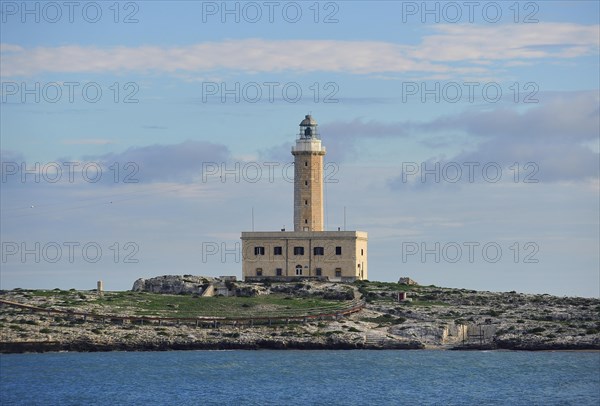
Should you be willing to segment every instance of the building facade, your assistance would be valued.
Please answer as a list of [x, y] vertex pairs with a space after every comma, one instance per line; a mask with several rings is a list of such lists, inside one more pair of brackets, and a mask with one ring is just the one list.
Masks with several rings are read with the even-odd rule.
[[300, 130], [296, 143], [292, 148], [294, 159], [294, 231], [253, 232], [242, 232], [242, 273], [245, 281], [265, 279], [286, 280], [309, 278], [337, 281], [350, 281], [368, 279], [367, 244], [368, 237], [366, 232], [354, 231], [324, 231], [323, 212], [323, 160], [326, 150], [321, 144], [316, 121], [308, 114], [300, 124]]

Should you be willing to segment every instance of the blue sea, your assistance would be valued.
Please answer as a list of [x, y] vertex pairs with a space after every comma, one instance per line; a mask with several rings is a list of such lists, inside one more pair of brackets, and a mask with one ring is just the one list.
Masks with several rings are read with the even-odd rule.
[[493, 405], [600, 405], [600, 352], [516, 352], [500, 351], [478, 352], [428, 351], [272, 351], [197, 351], [13, 354], [0, 356], [0, 405], [143, 405], [150, 404], [179, 405]]

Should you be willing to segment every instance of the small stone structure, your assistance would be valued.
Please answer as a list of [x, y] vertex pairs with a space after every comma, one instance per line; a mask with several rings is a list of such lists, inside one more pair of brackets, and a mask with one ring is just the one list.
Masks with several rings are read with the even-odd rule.
[[408, 293], [410, 292], [397, 292], [397, 300], [398, 302], [407, 301], [412, 301], [412, 299], [408, 297]]
[[400, 277], [398, 282], [399, 284], [410, 285], [418, 285], [418, 283], [410, 278], [408, 277]]
[[97, 281], [97, 292], [99, 297], [103, 297], [103, 290], [104, 292], [103, 286], [103, 282], [104, 281], [101, 280]]

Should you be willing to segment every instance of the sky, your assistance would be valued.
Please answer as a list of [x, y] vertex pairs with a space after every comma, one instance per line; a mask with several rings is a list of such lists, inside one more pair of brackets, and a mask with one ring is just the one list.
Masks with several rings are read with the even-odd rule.
[[600, 162], [599, 3], [595, 1], [436, 2], [390, 1], [217, 1], [33, 2], [1, 1], [0, 32], [1, 288], [92, 289], [102, 279], [106, 290], [129, 290], [136, 279], [168, 274], [241, 275], [240, 232], [293, 228], [293, 177], [291, 148], [306, 113], [316, 118], [325, 149], [325, 228], [369, 232], [369, 280], [392, 281], [407, 275], [421, 284], [474, 289], [591, 297], [600, 296]]

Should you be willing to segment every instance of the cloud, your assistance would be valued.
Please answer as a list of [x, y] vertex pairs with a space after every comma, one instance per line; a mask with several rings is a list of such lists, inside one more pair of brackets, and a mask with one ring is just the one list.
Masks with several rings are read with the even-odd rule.
[[139, 169], [135, 177], [144, 183], [148, 182], [167, 181], [186, 183], [201, 175], [206, 163], [211, 162], [221, 163], [230, 159], [230, 151], [225, 145], [213, 143], [189, 140], [178, 144], [164, 145], [158, 144], [140, 147], [132, 147], [120, 153], [112, 153], [99, 156], [85, 156], [86, 161], [102, 162], [103, 166], [108, 167], [116, 162], [122, 167], [131, 162]]
[[458, 115], [441, 117], [419, 126], [423, 129], [433, 131], [444, 131], [449, 129], [462, 130], [479, 137], [502, 137], [506, 141], [517, 141], [523, 139], [552, 140], [556, 142], [563, 140], [578, 142], [596, 139], [598, 132], [598, 119], [600, 115], [599, 105], [600, 101], [597, 92], [564, 92], [547, 96], [543, 103], [533, 104], [531, 108], [522, 113], [515, 108], [501, 107], [484, 110], [470, 110]]
[[[503, 168], [507, 168], [517, 162], [522, 170], [522, 175], [531, 174], [535, 171], [522, 169], [529, 161], [538, 167], [535, 178], [542, 181], [581, 180], [598, 177], [599, 155], [591, 146], [597, 139], [600, 129], [600, 100], [596, 92], [564, 92], [545, 95], [543, 103], [535, 104], [523, 111], [516, 106], [483, 107], [478, 106], [460, 113], [438, 117], [424, 122], [413, 121], [385, 122], [357, 118], [347, 121], [336, 121], [320, 125], [320, 133], [327, 150], [327, 162], [345, 162], [358, 158], [363, 140], [374, 141], [417, 138], [420, 144], [436, 151], [436, 155], [426, 160], [427, 168], [432, 168], [437, 161], [441, 165], [450, 162], [457, 162], [497, 163]], [[262, 158], [287, 162], [291, 160], [290, 153], [291, 141], [259, 152]], [[391, 181], [392, 188], [408, 187], [401, 175]], [[451, 156], [439, 154], [449, 149], [462, 151]]]
[[[386, 122], [357, 118], [347, 121], [338, 121], [321, 124], [320, 129], [321, 137], [327, 149], [327, 160], [331, 162], [343, 162], [357, 157], [362, 140], [420, 139], [419, 144], [437, 151], [450, 148], [459, 148], [464, 150], [450, 157], [436, 155], [426, 160], [428, 167], [433, 167], [434, 163], [463, 162], [497, 163], [505, 169], [516, 162], [522, 167], [531, 161], [540, 168], [535, 177], [541, 181], [582, 180], [598, 178], [599, 154], [592, 147], [600, 132], [600, 100], [596, 92], [564, 92], [548, 94], [542, 103], [536, 104], [524, 111], [517, 106], [477, 107], [459, 113], [439, 117], [423, 122], [412, 121]], [[289, 142], [261, 151], [262, 158], [289, 162], [292, 143]], [[407, 186], [400, 176], [391, 182], [394, 188]]]
[[[564, 23], [538, 23], [506, 26], [445, 24], [434, 25], [432, 34], [424, 36], [421, 43], [410, 45], [380, 41], [300, 40], [232, 39], [173, 47], [150, 46], [129, 47], [125, 46], [105, 47], [71, 45], [27, 48], [14, 44], [0, 44], [3, 63], [2, 76], [7, 77], [32, 76], [43, 72], [80, 73], [130, 72], [151, 73], [159, 72], [176, 75], [192, 72], [205, 72], [225, 69], [250, 73], [291, 71], [300, 72], [324, 71], [357, 74], [373, 74], [414, 72], [480, 74], [495, 66], [489, 62], [505, 61], [512, 64], [529, 60], [549, 58], [574, 58], [598, 53], [599, 41], [599, 26]], [[468, 62], [469, 65], [457, 66], [455, 62]], [[298, 50], [302, 50], [302, 57], [298, 57]]]
[[[190, 140], [177, 144], [164, 145], [160, 144], [129, 148], [122, 152], [85, 156], [80, 159], [56, 159], [51, 162], [41, 163], [27, 162], [23, 154], [7, 150], [0, 150], [1, 172], [3, 186], [12, 186], [31, 187], [36, 184], [35, 179], [42, 179], [41, 183], [55, 185], [79, 183], [114, 185], [126, 183], [145, 184], [165, 182], [185, 184], [197, 180], [209, 163], [221, 164], [232, 160], [229, 149], [221, 144]], [[23, 168], [28, 169], [27, 182], [22, 181]], [[54, 174], [60, 170], [60, 176]]]
[[471, 24], [441, 24], [436, 27], [437, 34], [426, 36], [421, 44], [414, 49], [413, 56], [420, 59], [431, 59], [438, 62], [473, 61], [480, 63], [502, 60], [510, 61], [549, 58], [573, 58], [588, 55], [597, 54], [600, 43], [600, 25], [582, 25], [567, 23], [539, 23], [537, 24], [513, 24], [509, 26], [495, 25], [480, 26]]
[[374, 120], [366, 121], [357, 118], [351, 121], [337, 121], [324, 124], [320, 130], [328, 149], [328, 160], [338, 162], [354, 158], [358, 155], [358, 144], [361, 139], [377, 139], [395, 137], [406, 137], [410, 134], [409, 129], [410, 125], [407, 123], [385, 123]]
[[[155, 46], [98, 48], [100, 47], [71, 45], [56, 47], [41, 47], [19, 50], [16, 46], [8, 45], [9, 51], [3, 53], [3, 75], [8, 77], [33, 75], [43, 72], [77, 73], [88, 72], [119, 72], [123, 71], [179, 73], [189, 71], [201, 72], [222, 69], [251, 72], [275, 72], [287, 70], [304, 72], [317, 71], [328, 71], [361, 73], [414, 70], [440, 70], [428, 62], [415, 62], [403, 55], [402, 46], [391, 43], [371, 41], [297, 40], [285, 40], [243, 39], [214, 42], [207, 42], [181, 47], [161, 47]], [[301, 59], [297, 56], [299, 48], [303, 50]]]
[[[600, 112], [598, 95], [593, 92], [581, 92], [560, 95], [523, 112], [513, 108], [500, 107], [483, 111], [471, 110], [455, 115], [444, 116], [428, 122], [406, 124], [414, 131], [434, 133], [463, 132], [474, 141], [475, 148], [444, 159], [433, 157], [426, 161], [427, 168], [433, 168], [435, 164], [475, 162], [485, 165], [487, 163], [497, 163], [503, 168], [507, 168], [517, 162], [522, 169], [530, 161], [533, 165], [527, 174], [535, 173], [535, 179], [547, 182], [569, 180], [581, 181], [598, 178], [599, 174], [600, 155], [587, 146], [592, 141], [596, 140], [600, 131]], [[401, 175], [389, 183], [394, 189], [408, 186]]]

